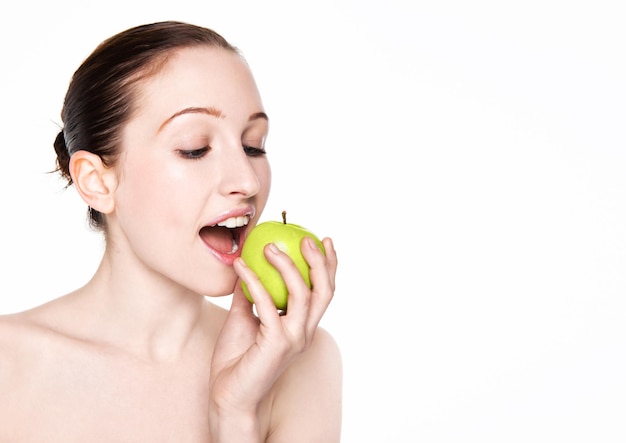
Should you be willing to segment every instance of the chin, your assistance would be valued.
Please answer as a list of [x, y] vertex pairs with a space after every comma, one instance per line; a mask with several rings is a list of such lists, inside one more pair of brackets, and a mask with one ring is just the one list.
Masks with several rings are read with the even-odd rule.
[[235, 289], [237, 282], [237, 278], [234, 277], [232, 281], [224, 282], [218, 282], [212, 281], [210, 287], [205, 287], [201, 293], [208, 297], [222, 297], [232, 295]]

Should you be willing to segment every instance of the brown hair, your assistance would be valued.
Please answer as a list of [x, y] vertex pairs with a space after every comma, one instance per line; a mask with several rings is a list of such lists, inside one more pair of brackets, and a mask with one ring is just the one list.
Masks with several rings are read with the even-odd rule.
[[[56, 170], [67, 182], [67, 186], [73, 185], [69, 169], [69, 161], [72, 154], [79, 150], [86, 150], [99, 156], [106, 165], [110, 166], [118, 157], [121, 128], [130, 118], [134, 110], [136, 83], [158, 72], [174, 50], [191, 46], [208, 45], [239, 53], [237, 49], [214, 31], [203, 27], [175, 21], [167, 21], [143, 25], [128, 29], [105, 40], [91, 53], [74, 73], [64, 100], [61, 116], [63, 127], [54, 141], [54, 147], [57, 155]], [[105, 219], [102, 213], [90, 208], [88, 214], [90, 225], [97, 229], [105, 228]]]

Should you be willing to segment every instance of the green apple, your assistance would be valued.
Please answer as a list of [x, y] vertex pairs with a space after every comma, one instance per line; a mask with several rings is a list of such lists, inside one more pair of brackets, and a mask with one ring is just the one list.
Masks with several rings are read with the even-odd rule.
[[[311, 287], [308, 264], [301, 252], [301, 241], [306, 236], [311, 237], [325, 255], [325, 249], [319, 238], [306, 228], [286, 221], [286, 211], [282, 211], [282, 221], [268, 221], [261, 223], [254, 227], [245, 240], [241, 252], [241, 256], [249, 268], [255, 272], [265, 288], [272, 298], [277, 308], [284, 311], [287, 307], [288, 290], [285, 283], [277, 269], [266, 260], [264, 253], [264, 247], [270, 243], [274, 243], [278, 248], [292, 259], [309, 288]], [[242, 288], [249, 301], [253, 302], [246, 284], [242, 281]]]

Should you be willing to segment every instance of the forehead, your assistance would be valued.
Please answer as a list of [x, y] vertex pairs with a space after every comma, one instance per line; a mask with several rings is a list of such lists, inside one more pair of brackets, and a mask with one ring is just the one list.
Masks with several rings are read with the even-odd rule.
[[143, 116], [162, 120], [187, 107], [210, 107], [220, 109], [226, 117], [248, 116], [252, 113], [263, 111], [260, 95], [252, 74], [244, 59], [237, 53], [221, 48], [204, 46], [176, 50], [170, 54], [157, 72], [141, 81], [137, 86], [136, 117]]

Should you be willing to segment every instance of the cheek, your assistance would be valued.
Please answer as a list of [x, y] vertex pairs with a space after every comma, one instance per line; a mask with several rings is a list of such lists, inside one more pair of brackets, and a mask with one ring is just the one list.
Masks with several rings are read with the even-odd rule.
[[268, 161], [266, 159], [265, 161], [253, 166], [254, 169], [260, 184], [259, 192], [257, 196], [262, 204], [261, 208], [264, 207], [269, 195], [271, 187], [271, 168]]
[[144, 221], [150, 220], [151, 224], [158, 220], [160, 224], [171, 225], [176, 224], [181, 214], [188, 210], [187, 203], [191, 196], [189, 192], [188, 180], [183, 171], [172, 167], [164, 167], [162, 163], [144, 161], [140, 163], [129, 161], [123, 178], [118, 189], [118, 209], [119, 215], [126, 219], [132, 218]]

